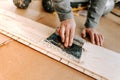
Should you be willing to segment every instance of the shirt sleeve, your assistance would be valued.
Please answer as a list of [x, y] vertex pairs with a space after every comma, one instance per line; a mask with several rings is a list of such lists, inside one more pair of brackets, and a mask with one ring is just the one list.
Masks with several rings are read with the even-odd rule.
[[87, 17], [85, 25], [86, 28], [91, 27], [93, 28], [97, 26], [99, 22], [100, 18], [102, 15], [105, 9], [105, 7], [107, 0], [91, 0], [91, 3], [90, 8], [89, 8]]
[[58, 14], [60, 21], [63, 21], [64, 20], [73, 18], [73, 15], [72, 10], [70, 4], [70, 0], [52, 0], [53, 4], [54, 7]]

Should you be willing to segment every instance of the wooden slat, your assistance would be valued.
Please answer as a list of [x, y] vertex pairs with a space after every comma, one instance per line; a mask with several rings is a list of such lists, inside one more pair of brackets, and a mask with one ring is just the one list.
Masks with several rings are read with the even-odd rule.
[[9, 40], [11, 39], [7, 37], [2, 35], [1, 33], [0, 36], [0, 45], [5, 42]]
[[69, 66], [92, 77], [98, 80], [120, 80], [120, 76], [119, 78], [120, 72], [120, 54], [117, 53], [101, 47], [95, 45], [89, 44], [91, 43], [86, 42], [83, 47], [84, 47], [85, 51], [83, 51], [81, 59], [76, 59], [72, 56], [64, 52], [59, 48], [45, 41], [46, 38], [52, 34], [55, 30], [44, 25], [33, 21], [29, 19], [25, 18], [10, 12], [4, 10], [0, 10], [0, 32], [22, 43], [36, 50], [41, 52], [46, 55], [52, 58]]
[[12, 41], [11, 38], [9, 38], [6, 36], [2, 34], [0, 34], [0, 47], [1, 47]]

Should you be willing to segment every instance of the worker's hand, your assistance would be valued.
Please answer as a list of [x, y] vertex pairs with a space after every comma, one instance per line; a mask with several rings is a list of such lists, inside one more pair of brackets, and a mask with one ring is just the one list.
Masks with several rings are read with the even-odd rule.
[[96, 45], [102, 46], [104, 41], [104, 39], [103, 35], [99, 34], [101, 33], [98, 33], [96, 29], [92, 28], [84, 28], [81, 35], [82, 35], [83, 38], [87, 37], [86, 36], [87, 33], [90, 37], [90, 41], [94, 44], [98, 44]]
[[65, 47], [73, 46], [72, 45], [75, 32], [76, 24], [74, 19], [68, 19], [63, 21], [62, 20], [59, 30], [58, 28], [58, 32], [62, 40], [62, 42], [63, 42]]

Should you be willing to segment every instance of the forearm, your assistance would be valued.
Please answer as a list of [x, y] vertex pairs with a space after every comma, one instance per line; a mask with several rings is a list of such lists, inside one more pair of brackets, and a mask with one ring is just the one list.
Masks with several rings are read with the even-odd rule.
[[104, 11], [107, 0], [91, 0], [91, 5], [88, 11], [87, 19], [85, 25], [85, 27], [89, 28], [87, 27], [92, 27], [92, 28], [97, 26], [99, 22], [100, 18], [102, 15]]
[[70, 4], [70, 0], [52, 0], [53, 2], [54, 7], [58, 14], [60, 21], [63, 21], [64, 20], [73, 18], [73, 15], [72, 10]]

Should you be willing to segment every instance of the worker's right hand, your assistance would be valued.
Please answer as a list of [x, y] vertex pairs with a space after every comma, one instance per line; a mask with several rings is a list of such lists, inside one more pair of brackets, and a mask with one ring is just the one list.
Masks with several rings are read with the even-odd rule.
[[63, 21], [62, 21], [60, 26], [58, 30], [58, 34], [59, 34], [62, 40], [62, 42], [63, 42], [65, 47], [73, 46], [72, 45], [75, 32], [76, 24], [74, 19], [68, 19]]

